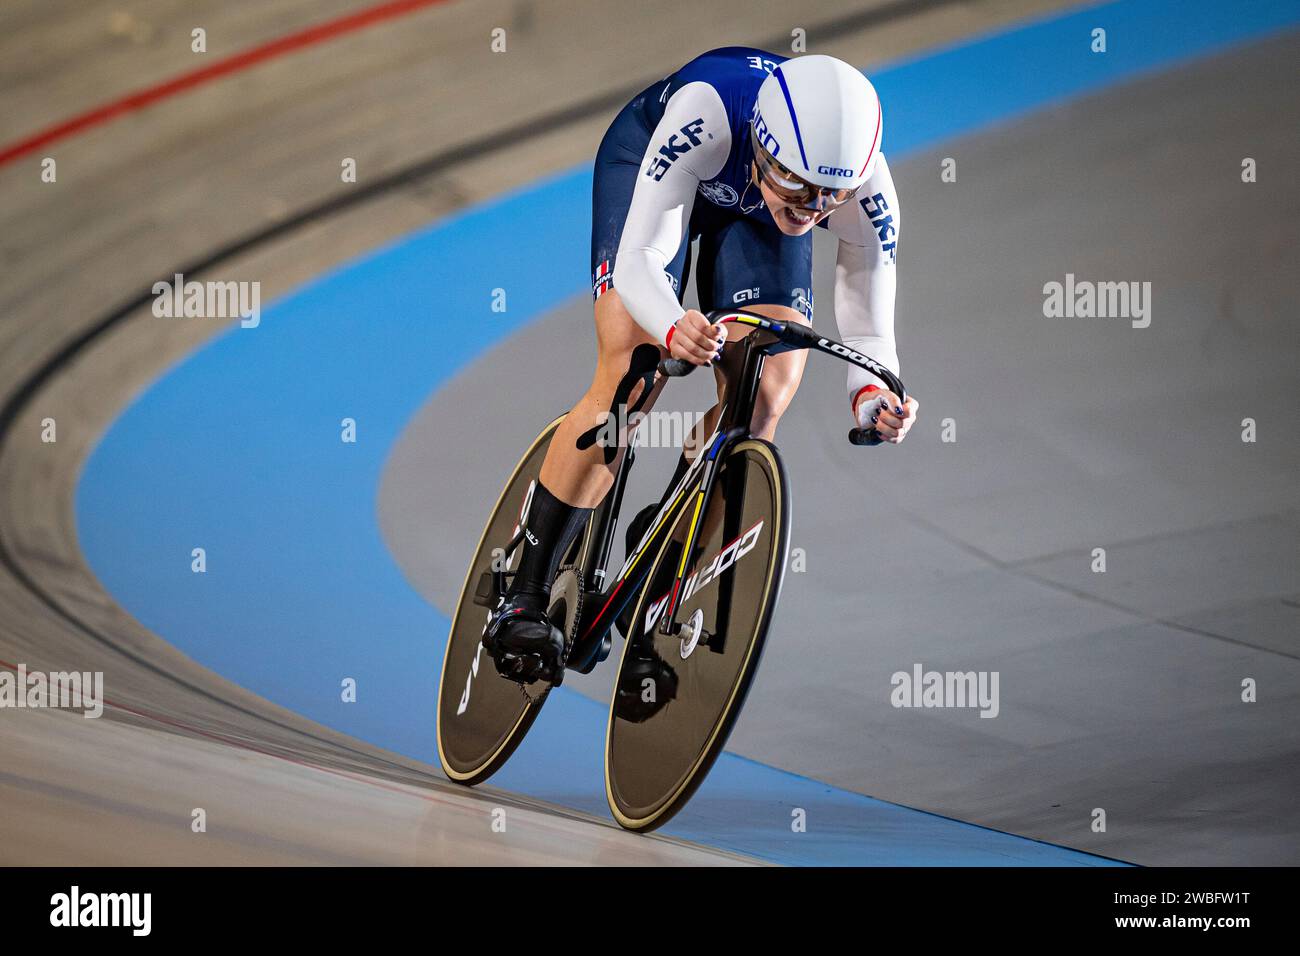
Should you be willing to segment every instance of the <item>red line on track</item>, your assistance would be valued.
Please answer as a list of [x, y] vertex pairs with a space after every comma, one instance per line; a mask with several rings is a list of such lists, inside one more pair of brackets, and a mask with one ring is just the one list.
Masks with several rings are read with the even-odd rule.
[[390, 0], [279, 38], [152, 86], [131, 93], [82, 113], [0, 149], [0, 167], [45, 146], [194, 88], [269, 60], [331, 39], [447, 1], [443, 0]]

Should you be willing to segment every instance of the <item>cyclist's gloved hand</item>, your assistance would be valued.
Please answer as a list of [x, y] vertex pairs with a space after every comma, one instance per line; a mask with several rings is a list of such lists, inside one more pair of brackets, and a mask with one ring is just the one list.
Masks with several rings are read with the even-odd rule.
[[885, 443], [896, 444], [901, 442], [916, 419], [919, 404], [915, 398], [909, 396], [905, 404], [900, 404], [898, 397], [892, 392], [870, 384], [858, 394], [855, 400], [855, 417], [861, 428], [874, 428]]
[[721, 346], [726, 340], [725, 329], [719, 324], [711, 324], [703, 314], [696, 310], [688, 310], [675, 324], [666, 341], [671, 357], [682, 359], [696, 365], [706, 365], [719, 356]]

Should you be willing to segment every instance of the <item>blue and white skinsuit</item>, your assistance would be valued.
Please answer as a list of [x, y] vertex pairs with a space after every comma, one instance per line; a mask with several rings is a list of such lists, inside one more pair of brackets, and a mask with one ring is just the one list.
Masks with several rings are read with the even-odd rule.
[[[597, 298], [616, 284], [621, 300], [636, 322], [661, 344], [684, 311], [681, 302], [689, 268], [689, 242], [699, 238], [696, 285], [702, 311], [767, 303], [792, 307], [812, 319], [812, 235], [785, 236], [772, 219], [749, 173], [754, 155], [748, 128], [760, 84], [786, 58], [752, 48], [732, 47], [708, 51], [641, 93], [622, 109], [605, 134], [596, 156], [593, 195], [592, 264], [593, 294]], [[883, 153], [856, 195], [818, 224], [838, 237], [834, 303], [836, 319], [844, 343], [900, 372], [894, 337], [895, 267], [900, 215], [892, 177]], [[851, 402], [865, 386], [885, 384], [862, 368], [849, 366], [848, 389]]]

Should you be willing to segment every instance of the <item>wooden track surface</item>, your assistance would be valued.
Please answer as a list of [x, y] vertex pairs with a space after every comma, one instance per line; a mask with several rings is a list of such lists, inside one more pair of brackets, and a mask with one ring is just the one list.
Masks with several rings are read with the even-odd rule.
[[[473, 202], [589, 159], [620, 95], [666, 73], [698, 50], [730, 43], [773, 43], [797, 26], [808, 30], [809, 48], [866, 65], [1065, 4], [1048, 0], [994, 0], [913, 4], [804, 2], [793, 23], [781, 2], [480, 2], [441, 5], [276, 59], [73, 136], [0, 168], [0, 660], [37, 669], [103, 670], [113, 705], [100, 721], [44, 712], [0, 712], [0, 863], [724, 863], [732, 857], [669, 840], [629, 836], [607, 822], [493, 793], [453, 787], [434, 769], [326, 729], [258, 698], [193, 662], [118, 608], [84, 565], [78, 546], [72, 501], [80, 466], [98, 436], [139, 389], [221, 329], [220, 323], [158, 320], [136, 307], [153, 282], [183, 268], [190, 276], [260, 279], [265, 300], [363, 251]], [[188, 43], [193, 27], [207, 30], [209, 57], [225, 56], [359, 8], [343, 0], [143, 0], [104, 7], [67, 0], [6, 0], [0, 11], [0, 148], [77, 113], [201, 65]], [[507, 29], [508, 52], [489, 53], [489, 30]], [[513, 822], [502, 835], [490, 832], [490, 816], [500, 806]], [[338, 180], [343, 157], [358, 160], [358, 184]], [[208, 810], [208, 833], [190, 833], [191, 811]], [[40, 159], [57, 160], [57, 183], [40, 181]], [[46, 418], [57, 421], [57, 442], [40, 441]]]

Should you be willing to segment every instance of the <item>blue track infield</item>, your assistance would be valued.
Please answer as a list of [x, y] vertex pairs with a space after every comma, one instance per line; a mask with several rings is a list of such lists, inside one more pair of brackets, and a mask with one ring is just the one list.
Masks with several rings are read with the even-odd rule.
[[[232, 329], [169, 371], [130, 405], [104, 436], [85, 466], [76, 499], [80, 543], [92, 569], [121, 606], [198, 662], [307, 718], [415, 758], [436, 763], [434, 731], [437, 678], [449, 620], [414, 593], [383, 543], [374, 505], [387, 454], [413, 414], [443, 384], [505, 337], [586, 290], [591, 174], [586, 164], [439, 222], [309, 283], [266, 309], [258, 329]], [[1029, 24], [871, 71], [886, 108], [885, 150], [895, 162], [920, 149], [1079, 95], [1297, 26], [1300, 4], [1278, 0], [1242, 3], [1223, 21], [1220, 3], [1207, 0], [1127, 0]], [[783, 864], [1108, 865], [1114, 861], [875, 800], [726, 754], [692, 802], [666, 830], [673, 835]], [[606, 708], [563, 689], [553, 696], [529, 738], [492, 784], [604, 815], [601, 760]], [[504, 261], [509, 263], [509, 313], [489, 312]], [[1091, 30], [1105, 27], [1110, 53], [1090, 53]], [[340, 680], [358, 681], [358, 702], [340, 702]], [[339, 441], [344, 417], [359, 423], [356, 444]], [[190, 572], [191, 549], [206, 549], [207, 573]], [[807, 810], [807, 832], [791, 832], [794, 807]]]

